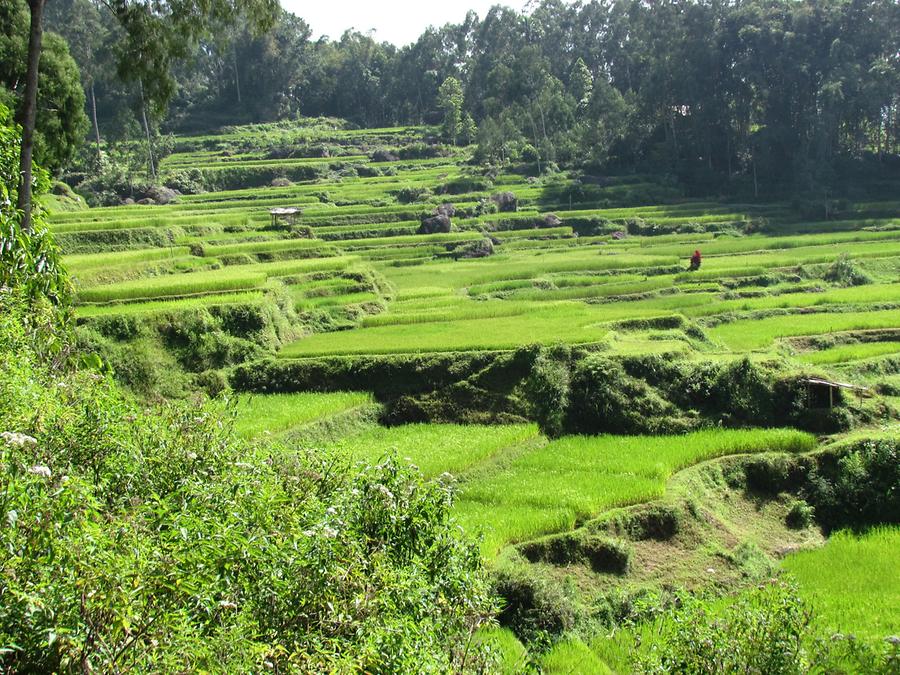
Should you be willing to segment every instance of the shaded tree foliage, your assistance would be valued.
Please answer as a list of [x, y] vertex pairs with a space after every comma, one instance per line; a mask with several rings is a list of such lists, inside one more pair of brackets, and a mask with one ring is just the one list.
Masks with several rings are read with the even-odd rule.
[[[69, 163], [88, 128], [85, 112], [85, 99], [79, 79], [79, 71], [65, 40], [53, 33], [43, 35], [43, 50], [39, 72], [42, 86], [38, 89], [36, 124], [34, 139], [36, 161], [50, 171], [57, 172]], [[18, 113], [22, 113], [28, 45], [29, 21], [28, 7], [24, 1], [17, 0], [0, 6], [0, 92], [0, 101]]]
[[[117, 58], [141, 56], [140, 72], [119, 69], [119, 75], [146, 80], [179, 58], [174, 80], [164, 78], [147, 85], [147, 99], [164, 102], [173, 93], [170, 122], [192, 119], [209, 127], [231, 122], [268, 121], [302, 114], [342, 116], [359, 125], [422, 123], [458, 127], [452, 140], [477, 143], [479, 162], [526, 161], [542, 170], [557, 163], [672, 173], [697, 191], [724, 190], [762, 196], [785, 190], [827, 198], [850, 160], [895, 155], [900, 149], [900, 6], [891, 0], [670, 0], [648, 3], [637, 0], [597, 0], [581, 3], [542, 0], [525, 13], [496, 5], [481, 18], [471, 11], [461, 23], [428, 28], [414, 44], [399, 48], [351, 30], [336, 38], [313, 40], [308, 24], [290, 13], [280, 11], [271, 30], [261, 37], [248, 30], [186, 27], [184, 17], [143, 16], [134, 4], [114, 4], [119, 24], [128, 28], [128, 40], [118, 40]], [[164, 54], [144, 51], [164, 17], [173, 27], [164, 39], [180, 41]], [[460, 84], [449, 109], [440, 87], [452, 80]], [[225, 21], [238, 4], [222, 1], [225, 11], [212, 19]], [[80, 62], [91, 63], [84, 53], [101, 53], [72, 48]]]

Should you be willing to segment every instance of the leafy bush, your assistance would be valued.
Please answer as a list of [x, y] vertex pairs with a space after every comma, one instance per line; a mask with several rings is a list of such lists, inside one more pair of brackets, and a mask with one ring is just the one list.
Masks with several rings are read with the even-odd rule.
[[542, 562], [557, 565], [587, 564], [596, 572], [623, 574], [627, 572], [631, 553], [627, 545], [623, 542], [603, 536], [588, 533], [582, 530], [549, 536], [526, 543], [519, 547], [520, 552], [531, 562]]
[[403, 672], [448, 671], [478, 667], [478, 658], [463, 654], [470, 635], [493, 607], [477, 547], [462, 539], [450, 519], [453, 487], [439, 482], [425, 483], [391, 459], [355, 475], [344, 469], [341, 457], [243, 445], [231, 432], [226, 412], [219, 406], [167, 404], [146, 408], [123, 395], [111, 380], [91, 372], [66, 373], [43, 366], [33, 351], [20, 304], [4, 299], [0, 314], [0, 525], [0, 669], [16, 672], [97, 670], [258, 672], [262, 670]]
[[805, 463], [793, 457], [778, 455], [767, 455], [759, 457], [752, 458], [747, 461], [744, 468], [746, 476], [747, 487], [751, 490], [771, 494], [798, 489], [806, 479], [808, 468]]
[[558, 586], [537, 575], [525, 565], [508, 565], [495, 572], [493, 582], [493, 592], [501, 598], [502, 605], [498, 618], [500, 625], [510, 628], [523, 642], [539, 640], [547, 636], [558, 635], [574, 627], [576, 616], [575, 610], [570, 599], [565, 596]]
[[568, 349], [560, 348], [555, 355], [543, 349], [536, 359], [530, 373], [524, 383], [524, 392], [529, 404], [531, 417], [537, 421], [542, 431], [550, 437], [556, 437], [563, 433], [568, 403], [570, 373], [566, 361]]
[[771, 383], [766, 373], [746, 357], [727, 366], [717, 375], [712, 387], [711, 400], [726, 414], [729, 421], [744, 423], [764, 423], [774, 417], [772, 407]]
[[872, 279], [851, 260], [846, 254], [842, 254], [828, 269], [824, 275], [824, 280], [843, 286], [855, 286], [868, 284], [872, 283]]
[[431, 193], [430, 189], [423, 187], [417, 187], [408, 186], [401, 188], [394, 193], [398, 202], [404, 204], [425, 200]]
[[881, 523], [900, 523], [900, 441], [895, 438], [861, 441], [834, 454], [824, 454], [812, 471], [805, 489], [807, 501], [815, 508], [816, 517], [823, 526], [830, 530], [845, 527], [858, 527]]
[[605, 432], [630, 434], [651, 433], [662, 433], [678, 429], [678, 423], [675, 417], [679, 411], [670, 403], [662, 399], [656, 391], [642, 380], [629, 376], [619, 362], [599, 356], [588, 356], [579, 363], [572, 377], [570, 400], [567, 419], [567, 429], [581, 433], [592, 433]]
[[165, 187], [175, 190], [183, 194], [198, 194], [205, 191], [202, 172], [196, 168], [190, 168], [181, 170], [173, 173], [165, 178], [164, 183]]
[[[39, 207], [35, 204], [30, 232], [21, 228], [21, 214], [15, 207], [19, 177], [20, 128], [12, 122], [9, 110], [0, 103], [0, 293], [15, 292], [18, 297], [24, 296], [32, 308], [28, 327], [35, 340], [39, 331], [43, 348], [59, 353], [63, 346], [53, 330], [42, 330], [42, 324], [62, 331], [68, 321], [70, 315], [63, 309], [71, 297], [71, 287], [68, 276], [61, 263], [61, 258]], [[49, 184], [46, 173], [37, 167], [34, 198], [46, 190]], [[59, 311], [53, 311], [49, 306], [57, 307]]]
[[794, 529], [802, 529], [808, 527], [813, 523], [814, 517], [814, 509], [808, 503], [803, 500], [794, 500], [789, 508], [785, 521], [788, 526]]
[[660, 502], [653, 503], [632, 507], [621, 514], [617, 514], [605, 522], [600, 522], [596, 525], [624, 535], [633, 540], [654, 540], [665, 541], [675, 536], [681, 529], [683, 513], [676, 505]]
[[802, 640], [811, 620], [810, 611], [805, 607], [792, 588], [775, 580], [740, 596], [733, 602], [724, 605], [707, 602], [690, 596], [683, 597], [681, 607], [657, 622], [654, 638], [649, 649], [639, 657], [638, 668], [643, 672], [713, 673], [718, 672], [802, 673]]

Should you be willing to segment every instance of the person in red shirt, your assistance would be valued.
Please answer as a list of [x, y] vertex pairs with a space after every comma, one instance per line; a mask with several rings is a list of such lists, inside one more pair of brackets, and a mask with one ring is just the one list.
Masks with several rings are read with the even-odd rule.
[[701, 264], [701, 254], [699, 250], [695, 250], [695, 251], [690, 260], [690, 265], [689, 270], [694, 271], [699, 269]]

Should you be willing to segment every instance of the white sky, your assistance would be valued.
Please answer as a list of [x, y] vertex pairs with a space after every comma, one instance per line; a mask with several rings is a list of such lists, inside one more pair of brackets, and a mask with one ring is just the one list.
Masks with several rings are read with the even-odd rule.
[[525, 5], [524, 0], [465, 0], [461, 2], [434, 0], [282, 0], [282, 7], [302, 18], [311, 26], [314, 40], [323, 34], [333, 39], [338, 39], [346, 29], [351, 28], [364, 33], [374, 28], [376, 41], [389, 41], [399, 47], [414, 42], [429, 25], [441, 26], [447, 23], [461, 23], [469, 9], [475, 10], [482, 19], [492, 5], [501, 3], [519, 10]]

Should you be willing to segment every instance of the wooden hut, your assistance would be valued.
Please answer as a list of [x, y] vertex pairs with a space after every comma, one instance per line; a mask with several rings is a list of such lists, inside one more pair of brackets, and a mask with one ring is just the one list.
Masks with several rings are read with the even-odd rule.
[[290, 226], [294, 225], [298, 216], [302, 214], [302, 210], [298, 207], [279, 207], [271, 209], [269, 212], [271, 217], [271, 226], [274, 228], [278, 227], [280, 223], [285, 223]]
[[836, 400], [840, 404], [840, 392], [851, 391], [861, 395], [867, 395], [870, 391], [867, 387], [841, 382], [831, 381], [820, 378], [808, 377], [799, 381], [807, 386], [807, 408], [826, 408], [826, 401], [829, 409], [834, 407]]

